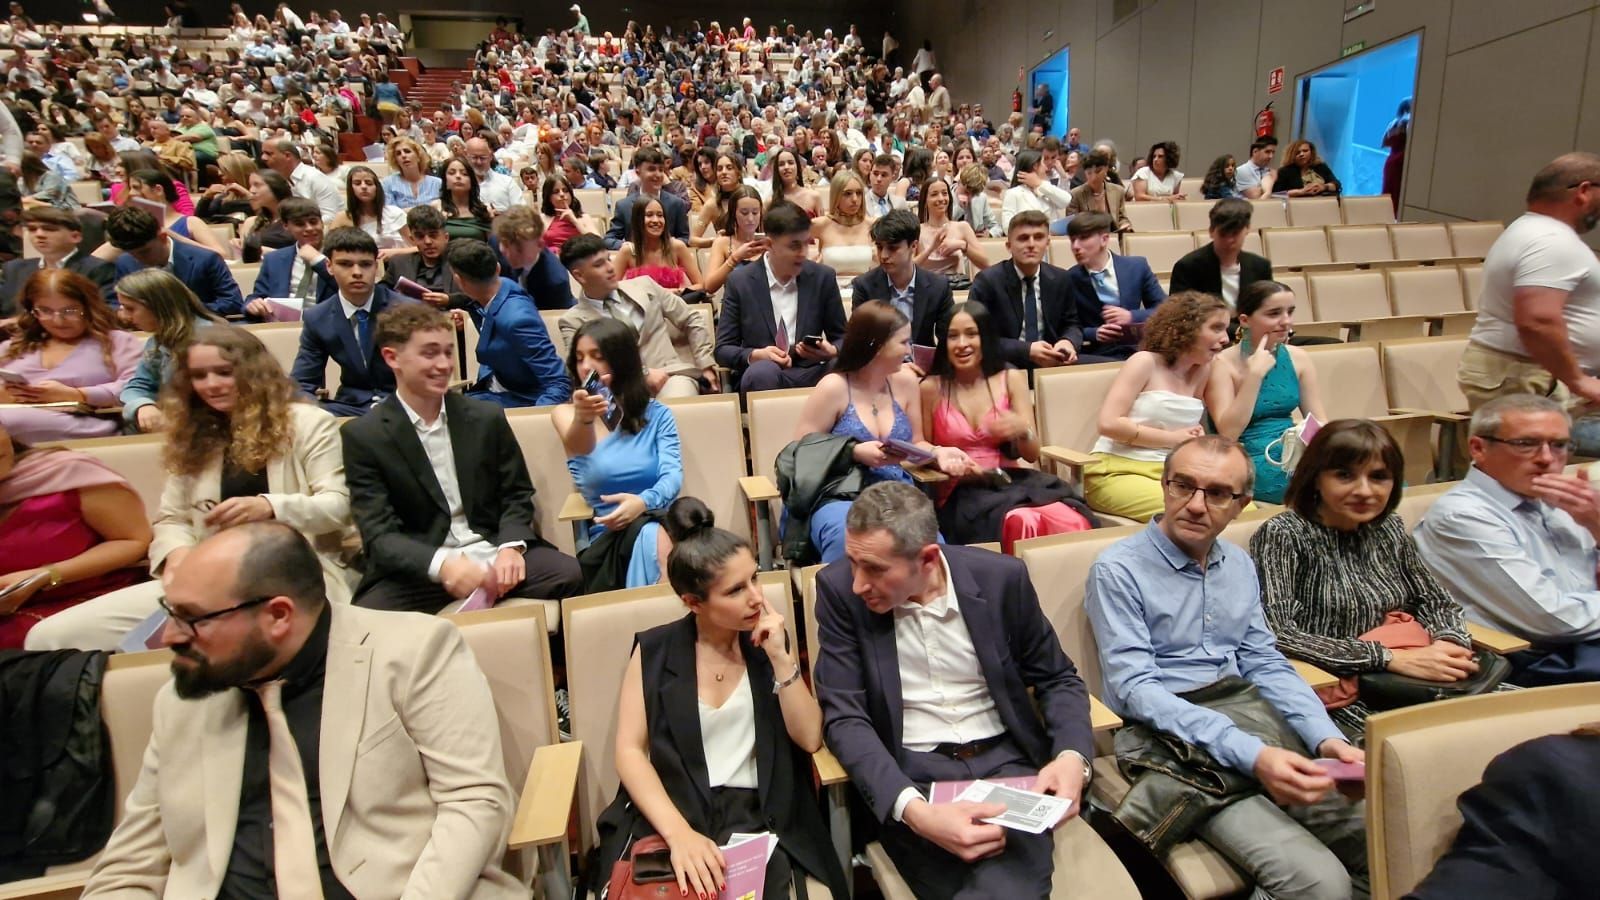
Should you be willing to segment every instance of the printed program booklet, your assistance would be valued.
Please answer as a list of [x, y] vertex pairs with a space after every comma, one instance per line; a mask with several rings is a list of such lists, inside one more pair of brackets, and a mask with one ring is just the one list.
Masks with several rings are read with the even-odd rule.
[[1001, 784], [979, 780], [968, 786], [956, 799], [960, 801], [1004, 804], [1006, 813], [982, 821], [1035, 834], [1044, 833], [1060, 821], [1071, 807], [1071, 800], [1011, 787]]
[[725, 873], [725, 887], [719, 892], [717, 900], [762, 900], [763, 896], [767, 865], [778, 844], [776, 836], [770, 833], [750, 834], [734, 833], [727, 844], [721, 848], [726, 866]]

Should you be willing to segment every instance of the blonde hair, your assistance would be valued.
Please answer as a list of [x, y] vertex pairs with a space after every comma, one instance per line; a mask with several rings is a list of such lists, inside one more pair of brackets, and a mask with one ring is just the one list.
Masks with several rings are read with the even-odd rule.
[[217, 164], [220, 170], [226, 178], [235, 183], [248, 187], [249, 176], [259, 171], [259, 167], [254, 159], [242, 151], [229, 151], [218, 158]]
[[[866, 217], [865, 195], [867, 188], [857, 172], [852, 167], [835, 174], [830, 183], [829, 204], [828, 217], [838, 224], [844, 226], [853, 226], [861, 223]], [[839, 213], [839, 200], [851, 181], [855, 182], [860, 186], [862, 193], [861, 207], [856, 216], [847, 221]]]
[[418, 141], [406, 136], [399, 136], [391, 139], [385, 147], [385, 159], [393, 173], [403, 174], [402, 170], [396, 160], [396, 150], [401, 146], [410, 146], [416, 155], [418, 170], [426, 177], [428, 164], [430, 157], [428, 152]]
[[[219, 454], [245, 472], [258, 473], [289, 446], [294, 438], [289, 406], [297, 400], [298, 388], [259, 339], [244, 329], [224, 325], [203, 329], [185, 348], [160, 396], [161, 411], [171, 425], [162, 457], [170, 473], [191, 477], [207, 467]], [[194, 393], [186, 355], [196, 346], [213, 346], [232, 367], [237, 398], [230, 413], [218, 413]]]
[[131, 299], [146, 307], [157, 320], [158, 324], [153, 336], [156, 345], [174, 354], [182, 353], [194, 337], [197, 319], [220, 324], [225, 321], [209, 310], [188, 287], [184, 282], [167, 270], [158, 268], [146, 268], [131, 273], [116, 281], [115, 290], [118, 295]]

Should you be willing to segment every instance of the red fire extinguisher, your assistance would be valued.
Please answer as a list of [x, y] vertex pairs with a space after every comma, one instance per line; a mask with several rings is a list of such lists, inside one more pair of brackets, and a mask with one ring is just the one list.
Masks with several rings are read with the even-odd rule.
[[1019, 66], [1018, 73], [1018, 84], [1012, 95], [1012, 112], [1023, 112], [1023, 95], [1021, 87], [1025, 77], [1025, 72], [1023, 68]]
[[1258, 138], [1275, 136], [1276, 119], [1272, 107], [1274, 102], [1270, 102], [1258, 112], [1255, 118], [1255, 136]]

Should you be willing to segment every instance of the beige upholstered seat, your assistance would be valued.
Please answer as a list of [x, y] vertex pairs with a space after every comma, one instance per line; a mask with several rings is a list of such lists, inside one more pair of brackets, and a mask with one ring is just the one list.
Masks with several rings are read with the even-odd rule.
[[1395, 268], [1387, 271], [1390, 300], [1396, 315], [1438, 315], [1464, 312], [1466, 308], [1463, 300], [1459, 272], [1452, 266], [1420, 266]]
[[1331, 321], [1352, 322], [1392, 315], [1384, 274], [1377, 271], [1352, 271], [1348, 272], [1317, 272], [1307, 276], [1312, 308], [1316, 321]]
[[1367, 263], [1393, 259], [1394, 255], [1387, 228], [1380, 225], [1348, 225], [1329, 227], [1329, 235], [1332, 257], [1337, 262]]
[[[560, 439], [550, 420], [551, 407], [532, 407], [506, 410], [508, 421], [521, 449], [534, 486], [535, 523], [542, 537], [567, 554], [575, 553], [575, 546], [571, 531], [560, 519], [560, 513], [568, 496], [574, 493], [574, 486], [565, 463], [566, 455]], [[559, 616], [559, 604], [553, 604], [547, 611], [547, 617]], [[547, 621], [553, 628], [558, 622]]]
[[1406, 460], [1406, 483], [1421, 484], [1427, 482], [1433, 467], [1431, 443], [1432, 416], [1420, 414], [1390, 414], [1382, 367], [1376, 345], [1365, 343], [1341, 344], [1304, 347], [1316, 371], [1319, 384], [1324, 385], [1323, 397], [1325, 410], [1332, 419], [1356, 417], [1371, 419], [1386, 428], [1400, 446]]
[[1408, 223], [1389, 226], [1395, 249], [1395, 259], [1406, 260], [1434, 260], [1451, 258], [1454, 254], [1448, 232], [1443, 224], [1433, 223]]
[[1337, 197], [1296, 197], [1287, 199], [1287, 208], [1289, 224], [1296, 227], [1340, 225], [1344, 222]]
[[1496, 221], [1481, 221], [1479, 222], [1451, 222], [1448, 226], [1453, 255], [1459, 257], [1483, 258], [1504, 229], [1503, 223]]
[[1178, 230], [1203, 232], [1209, 230], [1209, 212], [1216, 203], [1199, 199], [1199, 194], [1193, 194], [1193, 199], [1172, 204]]
[[1462, 263], [1459, 267], [1464, 300], [1468, 309], [1477, 310], [1479, 306], [1479, 301], [1483, 288], [1483, 263]]
[[271, 356], [275, 359], [286, 374], [291, 371], [298, 352], [302, 327], [300, 322], [251, 324], [244, 328], [261, 341]]
[[1129, 199], [1125, 206], [1125, 213], [1135, 233], [1146, 232], [1168, 232], [1176, 228], [1172, 204], [1160, 201], [1133, 202], [1130, 190]]
[[1263, 233], [1265, 253], [1273, 262], [1275, 267], [1292, 268], [1332, 262], [1326, 231], [1320, 227], [1308, 228], [1272, 228]]
[[[1035, 371], [1035, 414], [1038, 420], [1040, 441], [1044, 448], [1041, 454], [1041, 463], [1064, 480], [1082, 485], [1082, 467], [1094, 458], [1089, 454], [1098, 438], [1099, 410], [1110, 387], [1121, 368], [1121, 362], [1040, 369]], [[1125, 524], [1133, 521], [1100, 513], [1107, 522]]]
[[[1162, 233], [1135, 233], [1124, 236], [1124, 255], [1143, 257], [1147, 260], [1152, 270], [1159, 275], [1169, 274], [1178, 260], [1196, 248], [1195, 239], [1191, 232], [1177, 232], [1170, 231]], [[1142, 204], [1146, 206], [1164, 204]]]
[[149, 518], [153, 520], [159, 509], [160, 499], [167, 477], [167, 473], [161, 459], [164, 437], [159, 434], [118, 436], [45, 443], [41, 447], [61, 447], [85, 453], [96, 458], [127, 480], [144, 503]]
[[1340, 200], [1344, 223], [1348, 225], [1389, 224], [1395, 221], [1393, 202], [1388, 194], [1372, 196], [1344, 196]]
[[1458, 385], [1455, 371], [1467, 342], [1464, 338], [1429, 338], [1384, 342], [1381, 349], [1389, 405], [1392, 409], [1424, 412], [1436, 421], [1435, 452], [1444, 476], [1456, 477], [1465, 461], [1464, 448], [1467, 435], [1467, 402]]
[[1252, 217], [1252, 226], [1257, 229], [1287, 227], [1289, 223], [1284, 200], [1276, 198], [1265, 198], [1250, 201], [1254, 209]]

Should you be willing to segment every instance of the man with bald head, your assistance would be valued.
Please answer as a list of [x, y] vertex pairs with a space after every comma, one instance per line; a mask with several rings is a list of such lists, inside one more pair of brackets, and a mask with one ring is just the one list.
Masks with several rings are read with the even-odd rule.
[[[1507, 227], [1490, 249], [1484, 262], [1482, 295], [1477, 299], [1478, 317], [1458, 367], [1458, 381], [1472, 411], [1500, 395], [1528, 393], [1552, 397], [1579, 417], [1600, 401], [1600, 261], [1580, 237], [1600, 224], [1600, 154], [1577, 152], [1560, 156], [1535, 174], [1526, 199], [1526, 212]], [[1591, 416], [1572, 423], [1573, 452], [1586, 457], [1600, 453], [1600, 417]]]
[[277, 172], [290, 182], [293, 195], [316, 202], [322, 214], [325, 225], [345, 209], [345, 198], [343, 189], [336, 181], [303, 162], [299, 150], [291, 139], [278, 139], [264, 142], [262, 147], [261, 164]]
[[466, 897], [496, 900], [527, 895], [498, 865], [510, 828], [514, 800], [504, 774], [496, 711], [487, 681], [455, 626], [435, 617], [329, 605], [315, 552], [299, 533], [280, 523], [262, 521], [222, 531], [197, 544], [171, 576], [161, 605], [169, 615], [161, 639], [173, 651], [172, 680], [156, 697], [150, 743], [124, 812], [82, 896], [283, 897]]
[[492, 214], [497, 215], [520, 203], [522, 190], [517, 181], [510, 176], [493, 170], [494, 154], [489, 142], [477, 136], [465, 142], [464, 153], [467, 162], [478, 178], [480, 199], [490, 208]]

